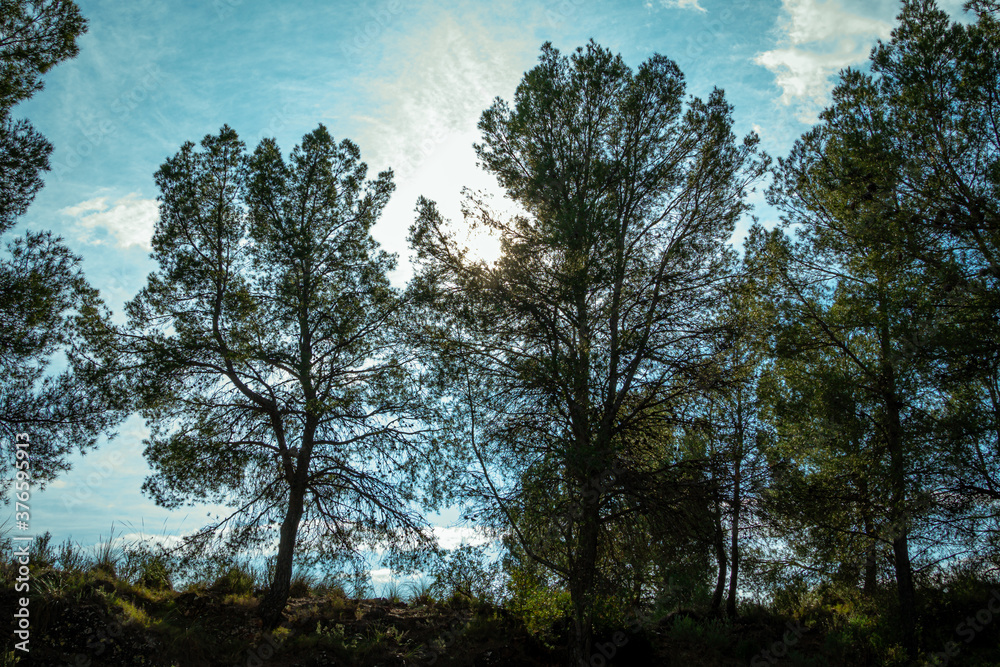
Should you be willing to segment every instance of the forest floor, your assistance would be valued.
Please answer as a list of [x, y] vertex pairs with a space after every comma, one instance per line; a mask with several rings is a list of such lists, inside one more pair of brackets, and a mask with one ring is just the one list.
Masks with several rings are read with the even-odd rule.
[[[0, 648], [0, 665], [75, 666], [231, 667], [317, 667], [329, 665], [386, 666], [562, 666], [570, 663], [560, 631], [533, 632], [512, 612], [454, 594], [449, 600], [349, 599], [340, 589], [307, 591], [290, 599], [283, 624], [273, 633], [264, 633], [256, 613], [262, 591], [232, 591], [222, 584], [189, 586], [185, 591], [154, 590], [124, 581], [102, 571], [49, 570], [35, 574], [30, 601], [30, 658], [14, 649], [13, 623]], [[794, 665], [798, 667], [836, 665], [1000, 665], [996, 628], [982, 627], [976, 640], [967, 645], [956, 636], [957, 654], [945, 656], [946, 640], [952, 628], [925, 643], [942, 649], [925, 651], [918, 662], [906, 660], [899, 649], [880, 637], [880, 627], [834, 629], [836, 624], [807, 617], [787, 619], [772, 613], [746, 614], [736, 620], [714, 619], [687, 610], [598, 635], [591, 667], [660, 665], [669, 666]], [[7, 579], [0, 591], [0, 609], [15, 610], [19, 595]]]

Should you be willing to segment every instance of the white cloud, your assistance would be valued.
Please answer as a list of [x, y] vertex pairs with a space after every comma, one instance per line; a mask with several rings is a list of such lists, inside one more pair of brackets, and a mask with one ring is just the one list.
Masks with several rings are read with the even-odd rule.
[[383, 586], [391, 582], [395, 582], [398, 578], [394, 572], [389, 568], [377, 568], [371, 570], [369, 574], [370, 574], [372, 584], [378, 586]]
[[[796, 107], [796, 116], [804, 123], [814, 123], [818, 113], [828, 102], [832, 84], [831, 77], [843, 68], [865, 62], [876, 39], [888, 37], [892, 27], [890, 19], [897, 8], [895, 4], [885, 3], [856, 8], [847, 8], [845, 0], [783, 0], [777, 27], [779, 38], [775, 48], [757, 55], [755, 62], [771, 71], [783, 93], [779, 99], [783, 105]], [[877, 15], [869, 13], [874, 9]]]
[[78, 216], [83, 213], [102, 210], [106, 204], [106, 198], [101, 197], [89, 200], [80, 203], [80, 204], [62, 209], [62, 213], [72, 216]]
[[782, 0], [784, 13], [779, 23], [780, 29], [784, 31], [790, 44], [801, 44], [842, 38], [846, 36], [859, 36], [865, 38], [873, 36], [886, 37], [891, 29], [891, 23], [877, 18], [864, 16], [850, 11], [843, 6], [839, 0]]
[[152, 535], [142, 532], [131, 532], [131, 533], [120, 535], [112, 540], [112, 544], [117, 548], [130, 547], [142, 544], [149, 546], [158, 545], [168, 549], [173, 549], [178, 547], [185, 542], [186, 537], [175, 535]]
[[795, 47], [768, 51], [759, 55], [755, 61], [775, 74], [777, 84], [782, 90], [781, 103], [787, 106], [795, 104], [799, 105], [799, 118], [804, 122], [810, 122], [817, 110], [823, 106], [828, 99], [831, 88], [830, 77], [846, 65], [859, 61], [850, 50], [831, 53], [821, 53]]
[[444, 549], [454, 549], [464, 544], [475, 546], [489, 543], [491, 540], [474, 528], [468, 527], [433, 526], [433, 531], [438, 541], [439, 546]]
[[74, 206], [64, 208], [59, 212], [74, 218], [79, 238], [84, 242], [101, 245], [111, 245], [121, 248], [138, 246], [147, 250], [151, 249], [151, 240], [158, 216], [158, 205], [156, 199], [143, 199], [136, 193], [131, 193], [109, 204], [107, 196], [88, 200]]

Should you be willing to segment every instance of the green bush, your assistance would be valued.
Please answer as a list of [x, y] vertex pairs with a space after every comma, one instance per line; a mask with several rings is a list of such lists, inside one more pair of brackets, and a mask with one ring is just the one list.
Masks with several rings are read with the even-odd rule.
[[349, 599], [342, 582], [334, 577], [326, 576], [313, 587], [313, 591], [318, 595], [328, 598], [332, 601], [345, 602]]
[[141, 569], [137, 582], [140, 585], [150, 590], [158, 591], [167, 590], [173, 590], [170, 574], [163, 558], [158, 556], [152, 556], [142, 562]]
[[52, 536], [50, 532], [46, 531], [43, 535], [36, 535], [30, 549], [30, 562], [33, 567], [41, 569], [45, 569], [52, 568], [56, 560], [56, 556], [54, 551], [50, 544]]
[[316, 582], [315, 577], [307, 572], [297, 572], [292, 577], [289, 588], [289, 596], [298, 598], [308, 596], [314, 587]]
[[394, 604], [402, 601], [402, 587], [398, 581], [392, 580], [383, 585], [382, 597]]
[[700, 643], [704, 636], [704, 630], [698, 620], [688, 616], [679, 616], [674, 621], [669, 632], [669, 636], [673, 641], [687, 643]]
[[431, 570], [434, 580], [429, 593], [440, 598], [447, 598], [456, 591], [472, 599], [496, 603], [500, 601], [501, 586], [498, 580], [496, 564], [491, 561], [483, 546], [463, 545], [455, 549], [447, 551], [432, 565]]
[[123, 558], [123, 554], [120, 549], [116, 549], [113, 545], [114, 535], [114, 531], [112, 526], [112, 530], [107, 541], [99, 542], [95, 547], [90, 569], [94, 573], [102, 573], [112, 578], [117, 578], [118, 568]]
[[211, 590], [224, 594], [241, 595], [248, 595], [253, 592], [255, 585], [255, 581], [253, 575], [244, 569], [237, 566], [231, 566], [227, 572], [213, 582]]
[[409, 585], [410, 593], [410, 602], [415, 605], [427, 606], [433, 603], [433, 583], [429, 581], [425, 578], [421, 578], [420, 580], [413, 582]]
[[85, 555], [78, 546], [73, 544], [70, 539], [66, 539], [59, 547], [56, 559], [61, 569], [65, 571], [82, 571], [86, 568], [87, 559]]

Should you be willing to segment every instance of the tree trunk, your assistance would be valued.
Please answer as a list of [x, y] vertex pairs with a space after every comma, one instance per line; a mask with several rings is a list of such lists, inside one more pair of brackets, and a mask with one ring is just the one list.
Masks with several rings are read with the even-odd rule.
[[300, 483], [291, 488], [288, 508], [280, 530], [280, 538], [273, 581], [267, 594], [260, 604], [259, 614], [265, 630], [273, 630], [281, 623], [283, 611], [288, 599], [297, 531], [303, 513], [305, 486]]
[[632, 581], [631, 606], [634, 609], [640, 609], [642, 605], [642, 599], [643, 587], [645, 583], [645, 577], [647, 562], [646, 552], [644, 552], [640, 562], [641, 566], [637, 567]]
[[870, 598], [873, 597], [876, 591], [877, 583], [877, 565], [876, 554], [877, 544], [873, 539], [871, 543], [868, 547], [866, 555], [865, 573], [862, 593], [864, 597]]
[[908, 548], [908, 514], [906, 506], [906, 467], [902, 426], [900, 413], [901, 405], [896, 393], [895, 370], [890, 360], [889, 337], [884, 324], [881, 336], [883, 399], [885, 411], [885, 425], [886, 443], [890, 458], [890, 481], [891, 495], [890, 520], [895, 532], [892, 538], [894, 566], [904, 645], [911, 659], [916, 657], [917, 651], [915, 606], [916, 602], [911, 563]]
[[718, 570], [716, 585], [713, 594], [711, 605], [711, 610], [713, 614], [718, 614], [721, 608], [722, 600], [726, 585], [727, 576], [727, 555], [725, 549], [721, 512], [718, 501], [716, 499], [715, 510], [714, 546]]
[[586, 285], [582, 281], [576, 285], [574, 298], [578, 322], [576, 326], [578, 354], [573, 370], [572, 400], [569, 406], [576, 449], [573, 453], [581, 458], [568, 463], [576, 468], [574, 476], [581, 491], [577, 548], [571, 562], [569, 587], [574, 616], [574, 643], [572, 652], [575, 664], [589, 664], [592, 657], [593, 636], [594, 585], [596, 576], [601, 492], [597, 483], [610, 468], [599, 455], [595, 460], [594, 453], [605, 454], [608, 450], [608, 441], [598, 435], [595, 443], [590, 418], [590, 364], [591, 336]]
[[[916, 637], [915, 594], [910, 557], [908, 550], [908, 536], [907, 515], [905, 507], [905, 480], [903, 476], [903, 457], [901, 444], [897, 438], [890, 438], [898, 441], [890, 445], [891, 468], [893, 491], [892, 516], [892, 524], [897, 532], [893, 537], [894, 570], [896, 578], [904, 645], [909, 655], [915, 658], [917, 649]], [[898, 422], [898, 410], [895, 414]]]
[[[712, 593], [712, 613], [717, 614], [722, 607], [722, 595], [726, 589], [726, 536], [722, 528], [722, 511], [719, 500], [719, 489], [716, 485], [714, 494], [715, 518], [713, 546], [715, 550], [715, 562], [718, 567], [718, 575], [715, 579], [715, 589]], [[718, 485], [718, 477], [714, 481]]]
[[917, 648], [916, 637], [915, 595], [910, 557], [908, 551], [908, 542], [907, 529], [903, 528], [893, 542], [894, 561], [903, 634], [904, 645], [910, 655], [915, 657]]
[[574, 616], [574, 643], [572, 652], [574, 665], [583, 664], [589, 665], [593, 654], [593, 618], [594, 592], [598, 539], [599, 499], [598, 495], [585, 486], [587, 491], [583, 494], [577, 551], [571, 569], [570, 592]]
[[[866, 510], [864, 515], [865, 533], [869, 539], [869, 543], [866, 549], [866, 557], [862, 595], [867, 598], [871, 598], [875, 594], [877, 583], [877, 552], [878, 544], [875, 533], [873, 522], [869, 513]], [[866, 502], [868, 497], [867, 488], [867, 483], [862, 479], [862, 495]]]
[[727, 617], [736, 618], [737, 589], [740, 558], [738, 542], [741, 501], [741, 481], [742, 431], [738, 435], [739, 439], [737, 456], [734, 463], [734, 485], [732, 501], [731, 537], [730, 554], [730, 572], [728, 594], [726, 609]]
[[[300, 442], [300, 452], [284, 454], [289, 486], [289, 504], [280, 531], [280, 538], [273, 580], [269, 591], [260, 605], [259, 614], [265, 630], [272, 630], [280, 624], [289, 592], [297, 533], [303, 513], [309, 464], [318, 420], [310, 411], [309, 404], [317, 398], [311, 377], [312, 341], [308, 310], [303, 304], [299, 313], [299, 353], [298, 370], [307, 409], [303, 433]], [[304, 305], [311, 290], [310, 273], [306, 269], [301, 288]]]

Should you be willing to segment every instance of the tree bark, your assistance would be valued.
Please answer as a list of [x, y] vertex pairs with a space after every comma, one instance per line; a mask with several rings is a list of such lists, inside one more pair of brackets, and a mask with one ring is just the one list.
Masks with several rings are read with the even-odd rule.
[[[870, 539], [866, 551], [866, 556], [862, 594], [865, 598], [870, 598], [875, 594], [877, 585], [877, 552], [878, 544], [873, 521], [869, 510], [865, 509], [863, 514], [864, 518], [865, 535]], [[863, 476], [860, 483], [863, 502], [867, 502], [869, 497], [867, 481]]]
[[865, 573], [862, 593], [864, 597], [870, 598], [874, 596], [877, 584], [877, 578], [876, 543], [872, 541], [867, 550], [866, 556]]
[[728, 617], [735, 618], [737, 612], [736, 608], [737, 598], [738, 574], [740, 562], [739, 543], [739, 528], [741, 501], [741, 458], [743, 453], [742, 442], [742, 427], [740, 427], [737, 434], [737, 443], [738, 449], [734, 464], [734, 484], [732, 500], [731, 536], [730, 553], [730, 570], [728, 596], [726, 607], [726, 613]]
[[571, 602], [574, 614], [574, 629], [573, 664], [589, 664], [593, 654], [593, 608], [598, 539], [599, 503], [598, 494], [586, 486], [582, 502], [577, 553], [572, 564], [570, 583]]
[[724, 535], [721, 518], [721, 514], [717, 507], [716, 512], [716, 520], [714, 545], [718, 569], [717, 580], [711, 603], [711, 609], [714, 614], [717, 614], [721, 608], [723, 596], [726, 588], [727, 574], [727, 555], [725, 550]]
[[265, 630], [273, 630], [281, 623], [284, 609], [288, 598], [297, 532], [303, 512], [305, 491], [305, 484], [297, 484], [290, 489], [289, 505], [280, 530], [280, 538], [273, 581], [267, 594], [260, 604], [259, 616]]
[[895, 372], [891, 359], [890, 341], [887, 326], [884, 320], [881, 333], [881, 380], [883, 387], [883, 403], [885, 411], [885, 429], [886, 443], [890, 458], [890, 480], [891, 496], [890, 521], [895, 531], [892, 537], [893, 557], [904, 645], [910, 658], [916, 658], [917, 651], [915, 606], [916, 602], [908, 544], [908, 514], [906, 506], [906, 467], [901, 416], [901, 404], [896, 393]]
[[903, 453], [898, 431], [899, 421], [898, 407], [892, 402], [894, 409], [890, 410], [891, 415], [890, 419], [894, 418], [896, 428], [890, 430], [896, 432], [890, 438], [890, 451], [893, 494], [892, 511], [892, 523], [896, 531], [892, 541], [895, 573], [903, 634], [904, 646], [911, 657], [915, 657], [917, 649], [916, 639], [915, 594], [910, 557], [908, 549], [908, 536], [907, 515], [905, 505], [905, 486]]

